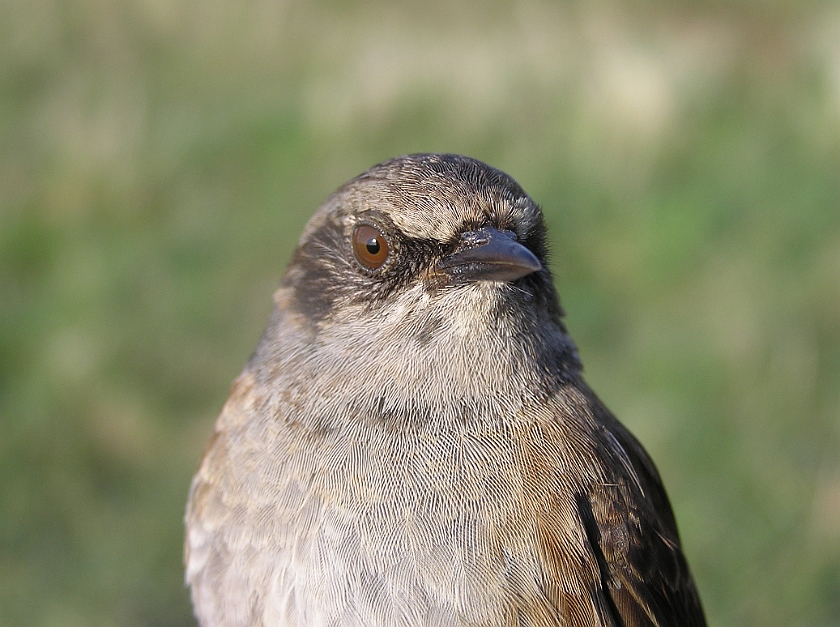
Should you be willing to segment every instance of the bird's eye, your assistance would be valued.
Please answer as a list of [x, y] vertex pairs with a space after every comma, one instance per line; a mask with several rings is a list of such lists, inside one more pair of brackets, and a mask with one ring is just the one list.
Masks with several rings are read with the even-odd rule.
[[352, 239], [353, 251], [358, 261], [365, 267], [371, 270], [375, 270], [381, 267], [387, 259], [389, 254], [389, 246], [383, 234], [376, 228], [370, 225], [364, 224], [356, 227], [354, 231]]

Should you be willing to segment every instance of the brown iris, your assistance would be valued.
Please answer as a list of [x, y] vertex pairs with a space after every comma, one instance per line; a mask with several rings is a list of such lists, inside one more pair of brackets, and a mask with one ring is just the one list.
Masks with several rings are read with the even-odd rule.
[[374, 226], [364, 224], [356, 227], [352, 239], [353, 251], [358, 261], [365, 267], [371, 270], [375, 270], [381, 267], [387, 259], [389, 254], [389, 247], [385, 238], [381, 232]]

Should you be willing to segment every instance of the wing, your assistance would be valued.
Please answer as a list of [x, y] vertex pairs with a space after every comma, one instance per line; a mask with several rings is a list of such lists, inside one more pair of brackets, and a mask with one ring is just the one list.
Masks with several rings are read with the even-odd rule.
[[593, 394], [587, 391], [593, 416], [602, 429], [600, 438], [606, 449], [604, 453], [631, 480], [617, 481], [616, 485], [598, 486], [576, 496], [578, 513], [598, 565], [601, 587], [615, 625], [627, 627], [657, 626], [704, 627], [706, 623], [698, 595], [681, 547], [674, 515], [656, 468], [638, 441], [625, 429]]
[[[249, 394], [253, 390], [247, 377], [241, 377], [234, 382], [229, 398], [217, 422], [215, 430], [207, 445], [191, 486], [185, 519], [187, 530], [184, 549], [187, 582], [190, 586], [194, 609], [200, 624], [206, 627], [214, 627], [225, 624], [238, 625], [253, 624], [253, 612], [248, 603], [248, 592], [242, 577], [236, 577], [231, 565], [234, 560], [225, 531], [231, 524], [227, 513], [234, 505], [227, 502], [226, 493], [236, 495], [237, 491], [231, 490], [232, 473], [226, 471], [230, 463], [230, 423], [248, 414]], [[227, 620], [230, 614], [241, 616], [241, 621]], [[219, 589], [228, 591], [224, 598], [218, 594]]]
[[[277, 465], [261, 464], [266, 455], [266, 442], [272, 442], [270, 421], [254, 419], [264, 409], [265, 399], [255, 386], [253, 376], [246, 370], [234, 383], [227, 401], [217, 421], [215, 431], [208, 444], [191, 486], [185, 519], [187, 530], [185, 545], [186, 580], [190, 587], [195, 613], [202, 627], [243, 627], [266, 624], [286, 624], [268, 620], [264, 597], [270, 581], [281, 581], [292, 552], [286, 549], [291, 532], [287, 525], [289, 508], [296, 506], [285, 499], [283, 490], [292, 473], [283, 474]], [[305, 509], [298, 503], [297, 510]]]

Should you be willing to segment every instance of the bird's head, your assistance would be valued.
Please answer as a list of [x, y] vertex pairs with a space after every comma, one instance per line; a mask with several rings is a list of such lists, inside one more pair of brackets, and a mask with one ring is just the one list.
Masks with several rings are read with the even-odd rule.
[[[409, 306], [418, 314], [440, 302], [462, 301], [464, 306], [449, 305], [447, 318], [474, 317], [479, 300], [502, 306], [514, 303], [520, 307], [533, 300], [542, 313], [559, 319], [560, 313], [546, 261], [545, 231], [540, 209], [511, 177], [476, 160], [454, 155], [409, 155], [375, 166], [337, 191], [309, 221], [283, 285], [292, 291], [290, 303], [317, 324], [334, 324], [361, 316], [378, 319], [391, 317]], [[498, 317], [516, 313], [518, 309], [509, 308]]]
[[338, 364], [368, 381], [380, 374], [430, 387], [440, 384], [440, 395], [460, 381], [465, 393], [504, 388], [512, 378], [557, 380], [579, 370], [575, 346], [566, 333], [546, 257], [545, 229], [540, 209], [511, 177], [478, 161], [457, 155], [419, 154], [395, 158], [374, 167], [337, 190], [309, 221], [276, 297], [277, 309], [262, 344], [274, 347], [269, 357], [276, 361], [283, 356], [275, 350], [285, 345], [287, 355], [323, 368]]

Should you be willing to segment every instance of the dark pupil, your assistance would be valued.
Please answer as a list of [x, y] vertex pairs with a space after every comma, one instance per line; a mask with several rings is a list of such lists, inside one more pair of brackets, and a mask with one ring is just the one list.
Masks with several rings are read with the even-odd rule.
[[368, 240], [366, 244], [366, 249], [371, 255], [375, 255], [379, 253], [381, 247], [378, 239], [374, 237]]

